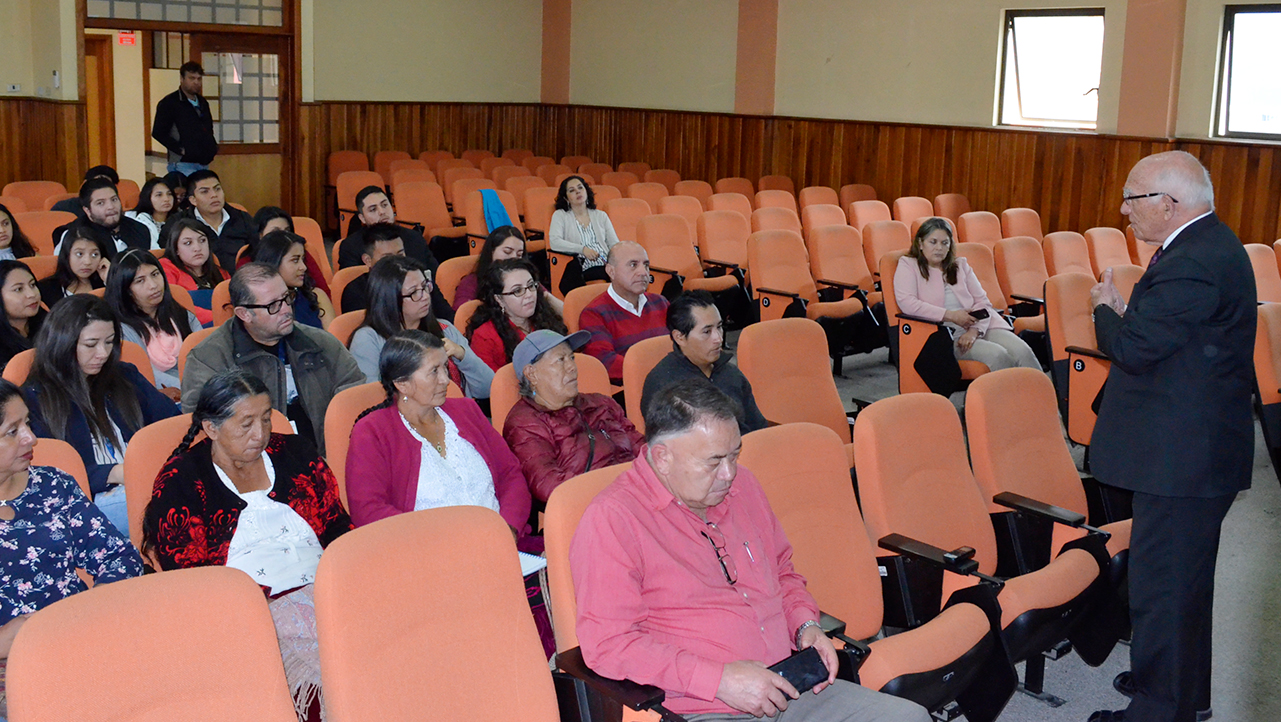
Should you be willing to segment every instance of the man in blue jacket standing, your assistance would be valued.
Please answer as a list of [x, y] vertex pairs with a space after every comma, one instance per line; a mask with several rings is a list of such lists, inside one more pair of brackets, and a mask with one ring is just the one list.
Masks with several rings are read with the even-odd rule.
[[213, 121], [208, 101], [201, 95], [204, 72], [200, 64], [193, 61], [182, 64], [180, 70], [180, 84], [179, 89], [161, 99], [157, 105], [151, 136], [168, 149], [168, 172], [176, 171], [189, 175], [199, 170], [206, 169], [218, 152], [218, 144], [213, 135]]

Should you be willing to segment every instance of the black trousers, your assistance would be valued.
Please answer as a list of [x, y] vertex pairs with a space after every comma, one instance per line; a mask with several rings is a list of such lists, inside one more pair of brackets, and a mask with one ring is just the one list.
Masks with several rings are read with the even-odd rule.
[[600, 280], [608, 281], [610, 280], [603, 265], [597, 266], [584, 271], [581, 262], [581, 258], [576, 256], [573, 260], [568, 263], [563, 271], [559, 288], [563, 295], [574, 289], [585, 285], [587, 281]]
[[1126, 720], [1134, 722], [1194, 722], [1196, 711], [1210, 708], [1213, 596], [1214, 578], [1222, 522], [1236, 494], [1209, 498], [1167, 497], [1135, 492], [1133, 502], [1133, 522], [1129, 563], [1129, 594], [1133, 632], [1131, 651], [1133, 679], [1138, 690], [1126, 712]]

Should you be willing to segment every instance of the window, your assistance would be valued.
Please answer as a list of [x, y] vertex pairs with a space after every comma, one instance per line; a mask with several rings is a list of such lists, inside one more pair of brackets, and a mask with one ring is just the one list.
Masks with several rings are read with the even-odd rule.
[[242, 25], [277, 27], [282, 27], [284, 17], [282, 0], [86, 0], [87, 17], [92, 18]]
[[1281, 4], [1268, 5], [1230, 5], [1226, 7], [1220, 66], [1221, 72], [1218, 94], [1216, 134], [1223, 136], [1281, 140], [1281, 67], [1281, 45], [1276, 41], [1281, 30]]
[[1104, 32], [1104, 9], [1016, 10], [1006, 11], [1003, 61], [1000, 85], [999, 123], [1009, 125], [1088, 129], [1096, 128], [1099, 84], [1101, 73]]
[[279, 61], [277, 55], [227, 52], [203, 52], [201, 62], [205, 70], [204, 93], [215, 121], [214, 132], [219, 143], [244, 144], [279, 143]]

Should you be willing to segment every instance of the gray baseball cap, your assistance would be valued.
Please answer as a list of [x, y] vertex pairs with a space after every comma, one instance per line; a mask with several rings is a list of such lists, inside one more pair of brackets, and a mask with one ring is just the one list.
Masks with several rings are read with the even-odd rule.
[[576, 351], [583, 347], [591, 339], [591, 332], [582, 330], [566, 336], [551, 330], [544, 329], [535, 331], [529, 334], [518, 344], [513, 353], [512, 362], [518, 381], [524, 381], [524, 370], [527, 365], [538, 361], [543, 354], [562, 343], [568, 343], [571, 350]]

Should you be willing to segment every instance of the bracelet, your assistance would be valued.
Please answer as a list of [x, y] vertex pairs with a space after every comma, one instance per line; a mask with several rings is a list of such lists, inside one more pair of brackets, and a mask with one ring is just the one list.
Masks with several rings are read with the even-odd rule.
[[796, 631], [795, 636], [795, 645], [797, 649], [800, 649], [801, 637], [805, 630], [810, 627], [818, 627], [820, 626], [818, 622], [814, 620], [809, 620], [800, 625]]

